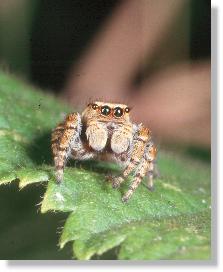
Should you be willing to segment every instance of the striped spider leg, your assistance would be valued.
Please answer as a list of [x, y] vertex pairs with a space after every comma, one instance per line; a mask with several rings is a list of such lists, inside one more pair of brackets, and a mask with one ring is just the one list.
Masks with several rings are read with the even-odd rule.
[[117, 177], [113, 177], [113, 188], [118, 188], [121, 184], [128, 177], [130, 173], [134, 172], [134, 177], [133, 181], [130, 186], [129, 189], [122, 198], [123, 202], [127, 202], [143, 179], [148, 174], [148, 187], [151, 191], [153, 188], [153, 169], [154, 167], [153, 162], [155, 158], [156, 154], [156, 149], [153, 144], [150, 133], [149, 129], [142, 126], [140, 126], [138, 132], [134, 136], [132, 152], [130, 156], [130, 159], [125, 168], [121, 176]]
[[54, 159], [55, 169], [56, 174], [55, 174], [57, 182], [60, 183], [63, 179], [63, 174], [66, 164], [68, 157], [72, 157], [76, 159], [90, 159], [94, 157], [92, 152], [87, 152], [81, 140], [81, 132], [82, 128], [81, 117], [79, 113], [72, 113], [67, 116], [65, 120], [61, 123], [53, 130], [51, 140], [52, 151]]

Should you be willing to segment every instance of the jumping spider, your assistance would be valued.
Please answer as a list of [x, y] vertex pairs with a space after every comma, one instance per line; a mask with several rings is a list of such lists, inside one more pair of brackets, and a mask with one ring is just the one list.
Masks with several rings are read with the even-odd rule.
[[156, 156], [156, 148], [152, 142], [150, 130], [141, 124], [136, 124], [132, 123], [129, 116], [130, 108], [123, 104], [106, 103], [97, 101], [88, 105], [81, 115], [77, 113], [68, 114], [64, 121], [55, 128], [52, 134], [52, 149], [55, 165], [57, 182], [60, 183], [63, 179], [63, 174], [67, 159], [71, 157], [76, 160], [85, 160], [92, 159], [114, 161], [123, 167], [122, 175], [110, 177], [113, 188], [118, 188], [124, 180], [128, 177], [130, 173], [134, 172], [134, 176], [133, 181], [129, 189], [122, 198], [122, 202], [127, 202], [143, 179], [147, 174], [148, 180], [148, 189], [153, 190], [153, 184], [154, 160]]

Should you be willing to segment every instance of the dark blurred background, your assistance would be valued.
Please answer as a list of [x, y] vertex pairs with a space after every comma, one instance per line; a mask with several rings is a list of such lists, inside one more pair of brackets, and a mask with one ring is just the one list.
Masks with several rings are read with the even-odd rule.
[[[1, 0], [0, 5], [0, 67], [27, 79], [34, 84], [49, 92], [62, 95], [71, 68], [79, 61], [106, 20], [123, 1], [117, 0], [67, 0], [63, 1], [57, 0]], [[27, 188], [19, 193], [16, 185], [0, 187], [0, 259], [69, 259], [72, 254], [69, 246], [60, 252], [56, 246], [59, 237], [56, 227], [63, 225], [66, 215], [54, 214], [38, 215], [36, 206], [44, 192], [45, 188], [38, 186]], [[211, 0], [190, 0], [175, 21], [171, 34], [167, 35], [157, 54], [153, 57], [146, 71], [150, 74], [164, 66], [186, 60], [192, 62], [210, 58], [211, 52]], [[202, 148], [189, 146], [187, 150], [188, 154], [199, 158], [210, 162], [210, 151], [209, 147]], [[144, 74], [139, 72], [134, 79], [137, 84], [142, 80]], [[75, 76], [79, 77], [78, 72]]]
[[[30, 80], [37, 85], [45, 89], [49, 89], [54, 92], [60, 92], [64, 85], [68, 72], [74, 63], [77, 62], [88, 45], [93, 39], [94, 35], [106, 19], [121, 1], [119, 0], [97, 0], [93, 1], [89, 0], [67, 0], [63, 1], [57, 0], [50, 0], [46, 1], [42, 0], [12, 0], [6, 1], [2, 0], [0, 4], [0, 59], [2, 67], [7, 67], [11, 71], [22, 75]], [[206, 58], [210, 57], [211, 51], [211, 43], [210, 39], [211, 27], [211, 2], [208, 0], [190, 0], [189, 9], [185, 10], [184, 16], [181, 16], [181, 22], [185, 22], [185, 16], [187, 21], [187, 25], [182, 27], [189, 30], [182, 33], [181, 41], [185, 43], [185, 35], [189, 35], [187, 45], [189, 52], [189, 57], [194, 60]], [[185, 55], [184, 50], [181, 55]]]

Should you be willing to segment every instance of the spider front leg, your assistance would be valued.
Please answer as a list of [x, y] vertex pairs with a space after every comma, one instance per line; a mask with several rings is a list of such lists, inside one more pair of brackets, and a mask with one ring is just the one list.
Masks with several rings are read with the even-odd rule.
[[144, 177], [145, 177], [147, 173], [149, 174], [148, 179], [148, 189], [153, 190], [153, 171], [154, 167], [153, 162], [155, 158], [156, 154], [156, 149], [153, 144], [152, 141], [149, 141], [144, 151], [143, 157], [134, 175], [134, 179], [130, 186], [128, 191], [125, 194], [122, 199], [123, 202], [127, 202], [139, 185]]
[[124, 202], [127, 202], [139, 185], [146, 174], [148, 170], [149, 166], [150, 163], [145, 160], [144, 159], [140, 166], [137, 172], [134, 177], [134, 179], [132, 183], [129, 188], [129, 189], [124, 195], [122, 198], [123, 203]]
[[133, 148], [129, 162], [125, 168], [121, 176], [113, 178], [113, 188], [118, 188], [121, 184], [128, 176], [137, 166], [140, 162], [143, 156], [146, 145], [150, 137], [150, 134], [149, 129], [145, 128], [146, 127], [141, 126], [138, 131], [133, 142], [134, 145]]
[[59, 124], [54, 130], [52, 134], [51, 140], [51, 144], [54, 161], [56, 173], [56, 179], [59, 184], [63, 179], [63, 175], [65, 164], [66, 166], [67, 158], [69, 157], [72, 147], [76, 140], [80, 137], [81, 127], [81, 118], [79, 114], [77, 113], [70, 113], [66, 118], [64, 122]]

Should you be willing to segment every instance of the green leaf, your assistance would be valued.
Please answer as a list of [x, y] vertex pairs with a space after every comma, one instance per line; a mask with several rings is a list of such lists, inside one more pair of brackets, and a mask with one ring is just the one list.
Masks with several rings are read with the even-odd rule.
[[68, 217], [62, 230], [59, 245], [62, 249], [67, 242], [73, 242], [74, 257], [80, 259], [96, 258], [96, 255], [101, 255], [109, 250], [114, 249], [118, 259], [154, 260], [163, 259], [210, 259], [210, 224], [211, 220], [210, 205], [210, 165], [206, 162], [201, 162], [183, 154], [164, 150], [159, 151], [158, 163], [162, 178], [155, 181], [155, 191], [151, 193], [142, 183], [127, 204], [122, 203], [121, 196], [132, 180], [128, 180], [119, 190], [114, 190], [111, 185], [105, 179], [105, 173], [120, 171], [116, 166], [106, 163], [88, 162], [69, 165], [65, 170], [64, 182], [59, 185], [55, 183], [50, 147], [50, 137], [51, 131], [62, 118], [63, 114], [71, 111], [68, 107], [52, 97], [34, 89], [30, 86], [11, 76], [0, 73], [0, 185], [15, 181], [19, 182], [19, 187], [23, 188], [29, 184], [41, 182], [48, 182], [46, 191], [41, 204], [41, 212], [56, 211], [68, 213]]

